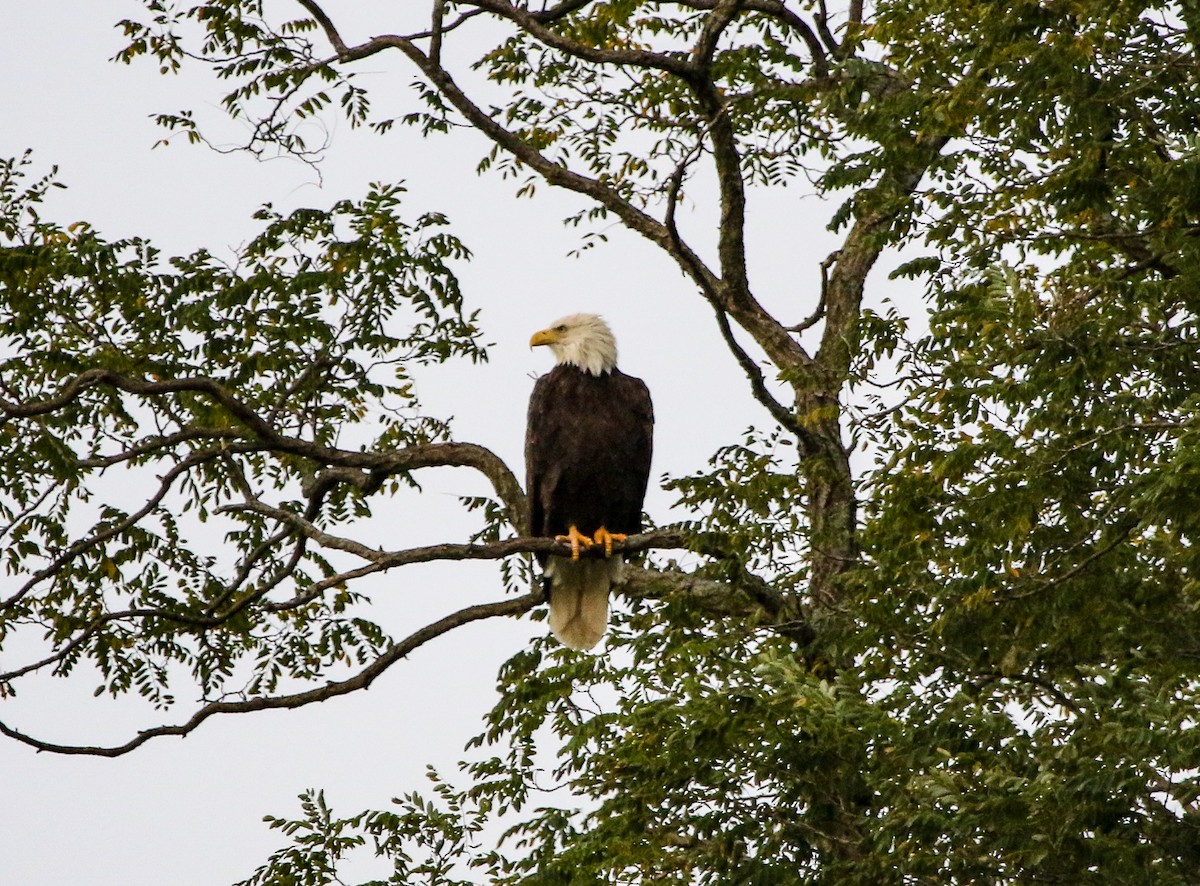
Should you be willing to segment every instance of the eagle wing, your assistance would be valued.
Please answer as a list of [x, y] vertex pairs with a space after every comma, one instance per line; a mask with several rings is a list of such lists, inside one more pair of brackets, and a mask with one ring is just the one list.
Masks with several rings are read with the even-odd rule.
[[549, 536], [564, 534], [573, 523], [589, 536], [602, 526], [619, 534], [640, 532], [642, 508], [650, 472], [654, 415], [648, 388], [641, 380], [614, 370], [598, 377], [569, 366], [560, 366], [538, 379], [530, 399], [526, 439], [526, 486], [530, 502], [532, 535]]

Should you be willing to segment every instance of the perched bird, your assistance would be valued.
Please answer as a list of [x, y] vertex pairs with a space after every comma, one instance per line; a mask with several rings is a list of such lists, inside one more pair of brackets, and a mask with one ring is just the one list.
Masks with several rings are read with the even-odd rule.
[[[575, 313], [532, 335], [530, 346], [549, 346], [558, 365], [537, 380], [529, 404], [525, 452], [532, 535], [553, 537], [572, 544], [571, 557], [538, 555], [545, 578], [551, 631], [565, 646], [587, 650], [597, 644], [607, 628], [610, 586], [620, 581], [624, 556], [612, 554], [612, 544], [642, 530], [642, 508], [648, 481], [652, 450], [653, 406], [645, 383], [618, 370], [615, 338], [601, 316]], [[604, 557], [579, 555], [594, 546], [603, 548]]]

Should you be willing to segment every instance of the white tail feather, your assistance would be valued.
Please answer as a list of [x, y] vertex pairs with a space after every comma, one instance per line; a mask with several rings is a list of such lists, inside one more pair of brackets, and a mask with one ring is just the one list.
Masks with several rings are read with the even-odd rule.
[[607, 629], [609, 594], [611, 586], [621, 580], [623, 559], [618, 556], [602, 559], [587, 558], [576, 561], [559, 557], [550, 557], [544, 572], [551, 582], [549, 594], [549, 624], [552, 632], [564, 645], [577, 650], [592, 649], [600, 640]]

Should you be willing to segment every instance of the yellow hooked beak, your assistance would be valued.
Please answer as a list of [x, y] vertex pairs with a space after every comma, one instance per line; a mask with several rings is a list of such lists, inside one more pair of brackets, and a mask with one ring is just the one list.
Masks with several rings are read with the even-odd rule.
[[549, 345], [558, 341], [559, 337], [554, 329], [545, 329], [535, 333], [531, 338], [530, 343], [531, 348], [544, 345]]

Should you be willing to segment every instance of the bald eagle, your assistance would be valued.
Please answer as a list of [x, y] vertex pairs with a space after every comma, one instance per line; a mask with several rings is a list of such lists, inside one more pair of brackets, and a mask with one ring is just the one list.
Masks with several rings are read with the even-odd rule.
[[[558, 365], [537, 380], [529, 404], [525, 451], [532, 534], [570, 542], [572, 557], [537, 555], [544, 572], [551, 631], [566, 647], [588, 649], [597, 644], [607, 628], [609, 590], [621, 577], [624, 557], [612, 554], [612, 543], [639, 532], [652, 452], [653, 409], [646, 384], [618, 370], [615, 338], [601, 316], [575, 313], [532, 335], [530, 346], [549, 346]], [[579, 555], [593, 546], [603, 549], [604, 557]]]

